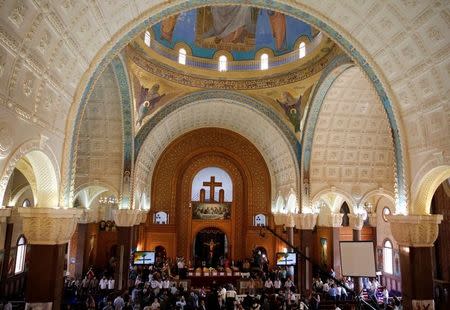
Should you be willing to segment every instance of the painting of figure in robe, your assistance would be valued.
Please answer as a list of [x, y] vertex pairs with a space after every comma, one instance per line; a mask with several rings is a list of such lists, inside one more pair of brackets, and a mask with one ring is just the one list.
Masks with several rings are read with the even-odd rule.
[[282, 93], [282, 97], [281, 100], [275, 99], [278, 103], [283, 109], [286, 115], [294, 126], [295, 132], [299, 132], [301, 129], [301, 122], [305, 114], [309, 97], [313, 88], [310, 86], [304, 94], [300, 96], [296, 99], [291, 93], [286, 91]]
[[137, 104], [138, 114], [136, 125], [141, 125], [144, 118], [156, 105], [165, 95], [165, 94], [160, 95], [159, 92], [160, 84], [154, 84], [150, 90], [142, 86], [141, 87], [140, 93]]
[[255, 44], [255, 37], [258, 9], [245, 6], [236, 5], [234, 6], [221, 6], [207, 7], [198, 9], [197, 17], [196, 38], [196, 42], [199, 46], [207, 48], [225, 49], [230, 50], [231, 48], [241, 50], [250, 50], [254, 48]]
[[161, 38], [170, 42], [172, 41], [173, 34], [178, 18], [179, 14], [175, 14], [161, 21]]
[[194, 219], [211, 220], [226, 219], [230, 219], [231, 215], [231, 203], [202, 203], [192, 202], [193, 210], [192, 214]]
[[282, 13], [274, 11], [268, 11], [269, 19], [271, 27], [272, 33], [275, 43], [275, 47], [278, 51], [283, 50], [287, 49], [286, 34], [286, 16]]

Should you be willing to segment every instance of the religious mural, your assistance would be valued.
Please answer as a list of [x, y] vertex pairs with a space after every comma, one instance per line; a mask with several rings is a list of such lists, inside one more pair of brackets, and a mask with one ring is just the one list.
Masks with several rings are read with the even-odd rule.
[[286, 115], [291, 123], [294, 127], [295, 132], [301, 131], [301, 126], [303, 118], [304, 118], [309, 98], [313, 87], [311, 85], [305, 92], [305, 93], [296, 98], [288, 91], [284, 91], [281, 95], [281, 100], [277, 99], [276, 100], [283, 109]]
[[255, 46], [255, 37], [258, 9], [245, 6], [228, 6], [206, 7], [198, 9], [197, 13], [196, 32], [196, 44], [201, 47], [219, 49], [227, 49], [252, 50]]
[[280, 55], [292, 51], [298, 38], [302, 35], [311, 39], [313, 32], [311, 26], [299, 20], [279, 12], [242, 5], [230, 5], [226, 6], [208, 6], [188, 11], [168, 17], [152, 27], [157, 41], [166, 47], [173, 48], [178, 43], [182, 42], [189, 45], [194, 56], [211, 59], [217, 50], [226, 50], [231, 52], [234, 60], [251, 60], [255, 58], [256, 52], [262, 48], [268, 48], [273, 50], [275, 55]]
[[154, 84], [150, 89], [145, 87], [141, 85], [140, 88], [140, 95], [136, 103], [137, 115], [136, 125], [141, 125], [144, 118], [154, 109], [156, 105], [166, 94], [159, 94], [160, 84]]
[[231, 217], [231, 203], [212, 203], [192, 202], [192, 218], [195, 219], [209, 220], [230, 219]]

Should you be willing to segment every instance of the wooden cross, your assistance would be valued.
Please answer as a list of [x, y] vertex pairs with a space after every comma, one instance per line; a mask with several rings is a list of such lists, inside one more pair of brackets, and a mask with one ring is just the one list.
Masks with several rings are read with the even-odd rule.
[[214, 198], [215, 194], [215, 190], [214, 192], [215, 187], [220, 187], [222, 186], [222, 182], [215, 182], [215, 177], [213, 176], [211, 176], [210, 182], [203, 182], [203, 186], [209, 186], [210, 190], [210, 199], [211, 201], [215, 201]]

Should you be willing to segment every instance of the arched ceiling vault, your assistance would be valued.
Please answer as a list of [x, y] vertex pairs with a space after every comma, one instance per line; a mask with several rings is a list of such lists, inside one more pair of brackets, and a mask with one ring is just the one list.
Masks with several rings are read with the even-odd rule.
[[[72, 186], [73, 142], [79, 123], [80, 103], [86, 101], [95, 81], [114, 55], [144, 28], [160, 20], [165, 16], [206, 4], [201, 0], [160, 2], [140, 0], [96, 1], [21, 1], [7, 0], [0, 3], [0, 106], [39, 129], [66, 138], [64, 154], [63, 181], [62, 191], [67, 194]], [[399, 161], [405, 164], [405, 187], [409, 188], [409, 179], [421, 179], [428, 172], [418, 170], [437, 153], [449, 152], [450, 96], [450, 2], [437, 0], [423, 1], [356, 0], [352, 1], [322, 1], [308, 0], [297, 2], [286, 0], [273, 1], [251, 0], [245, 4], [276, 9], [304, 20], [322, 29], [342, 46], [363, 68], [373, 82], [387, 92], [388, 96], [382, 96], [384, 106], [393, 111], [389, 118], [395, 117], [401, 141], [395, 142], [401, 150]], [[211, 0], [207, 4], [223, 4], [221, 0]], [[241, 0], [230, 0], [226, 3], [241, 3]], [[17, 141], [16, 147], [25, 141]]]
[[[284, 4], [283, 1], [266, 3], [266, 1], [254, 0], [245, 4], [274, 9], [301, 19], [317, 27], [327, 33], [332, 39], [337, 41], [343, 49], [349, 53], [356, 62], [362, 66], [365, 72], [374, 84], [378, 93], [387, 112], [389, 121], [394, 133], [394, 143], [399, 170], [401, 174], [400, 178], [405, 179], [404, 173], [406, 160], [404, 146], [399, 139], [402, 134], [401, 123], [397, 122], [398, 115], [391, 102], [394, 97], [387, 94], [386, 89], [390, 91], [389, 87], [385, 88], [386, 82], [385, 77], [371, 56], [359, 43], [347, 30], [360, 29], [367, 21], [366, 15], [373, 9], [378, 10], [377, 2], [368, 2], [367, 7], [357, 4], [340, 7], [335, 3], [319, 4], [313, 2], [291, 4]], [[75, 100], [70, 112], [67, 135], [75, 137], [77, 124], [79, 120], [79, 111], [78, 104], [83, 105], [89, 94], [90, 87], [113, 56], [141, 31], [169, 15], [204, 5], [202, 1], [190, 1], [185, 3], [173, 3], [161, 6], [159, 11], [156, 7], [150, 8], [116, 34], [113, 40], [109, 41], [96, 56], [95, 61], [96, 65], [89, 68], [85, 73], [76, 93]], [[72, 146], [67, 142], [65, 150], [68, 156], [63, 157], [67, 160], [65, 167], [66, 174], [64, 188], [66, 198], [70, 192], [71, 176], [70, 172], [73, 164], [72, 151]], [[399, 191], [403, 204], [406, 204], [407, 192], [405, 188], [400, 188]], [[355, 15], [355, 19], [360, 19], [356, 22], [349, 24], [351, 18], [342, 12], [351, 11], [350, 17]], [[340, 12], [334, 21], [328, 12], [336, 13]], [[220, 1], [210, 1], [207, 5], [224, 4]], [[346, 29], [343, 25], [351, 25], [351, 29]], [[228, 1], [234, 3], [241, 4], [240, 1]], [[374, 21], [374, 26], [380, 23]], [[388, 14], [391, 9], [387, 8]], [[320, 12], [328, 13], [324, 15]]]
[[264, 110], [262, 105], [248, 97], [234, 93], [214, 92], [210, 91], [197, 93], [186, 97], [177, 102], [173, 102], [167, 106], [139, 131], [135, 144], [137, 157], [135, 172], [135, 184], [136, 194], [139, 198], [143, 192], [147, 192], [151, 187], [152, 176], [157, 160], [167, 146], [178, 137], [185, 133], [199, 128], [214, 127], [228, 129], [238, 133], [245, 137], [256, 146], [266, 162], [271, 176], [272, 192], [273, 199], [278, 191], [287, 196], [288, 192], [292, 188], [298, 191], [299, 187], [299, 167], [296, 148], [298, 147], [295, 138], [280, 119], [277, 125], [272, 118], [262, 112], [269, 110]]
[[[394, 148], [392, 138], [391, 129], [385, 112], [374, 89], [359, 67], [353, 66], [345, 70], [336, 78], [326, 94], [315, 127], [309, 171], [311, 197], [320, 192], [333, 187], [339, 188], [350, 195], [354, 201], [359, 202], [366, 193], [382, 188], [389, 192], [394, 193], [395, 176]], [[396, 210], [402, 214], [405, 210]]]

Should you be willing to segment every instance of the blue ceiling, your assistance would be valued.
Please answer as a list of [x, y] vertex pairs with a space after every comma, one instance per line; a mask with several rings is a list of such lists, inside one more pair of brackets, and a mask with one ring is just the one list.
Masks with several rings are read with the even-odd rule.
[[[265, 9], [260, 9], [252, 8], [253, 15], [256, 20], [256, 25], [254, 33], [254, 43], [245, 50], [238, 50], [231, 48], [230, 52], [232, 53], [234, 60], [251, 60], [255, 58], [255, 53], [262, 48], [271, 48], [276, 56], [284, 54], [292, 51], [295, 43], [300, 36], [306, 36], [311, 39], [312, 33], [311, 26], [304, 22], [289, 16], [285, 16], [282, 23], [285, 25], [285, 38], [282, 47], [277, 49], [270, 22], [269, 16], [272, 12]], [[182, 42], [189, 45], [194, 56], [211, 59], [219, 48], [200, 46], [196, 42], [196, 35], [198, 39], [197, 18], [201, 9], [195, 9], [182, 13], [178, 16], [172, 35], [171, 41], [165, 39], [161, 37], [161, 22], [153, 26], [153, 32], [157, 41], [166, 47], [173, 48], [177, 43]]]

